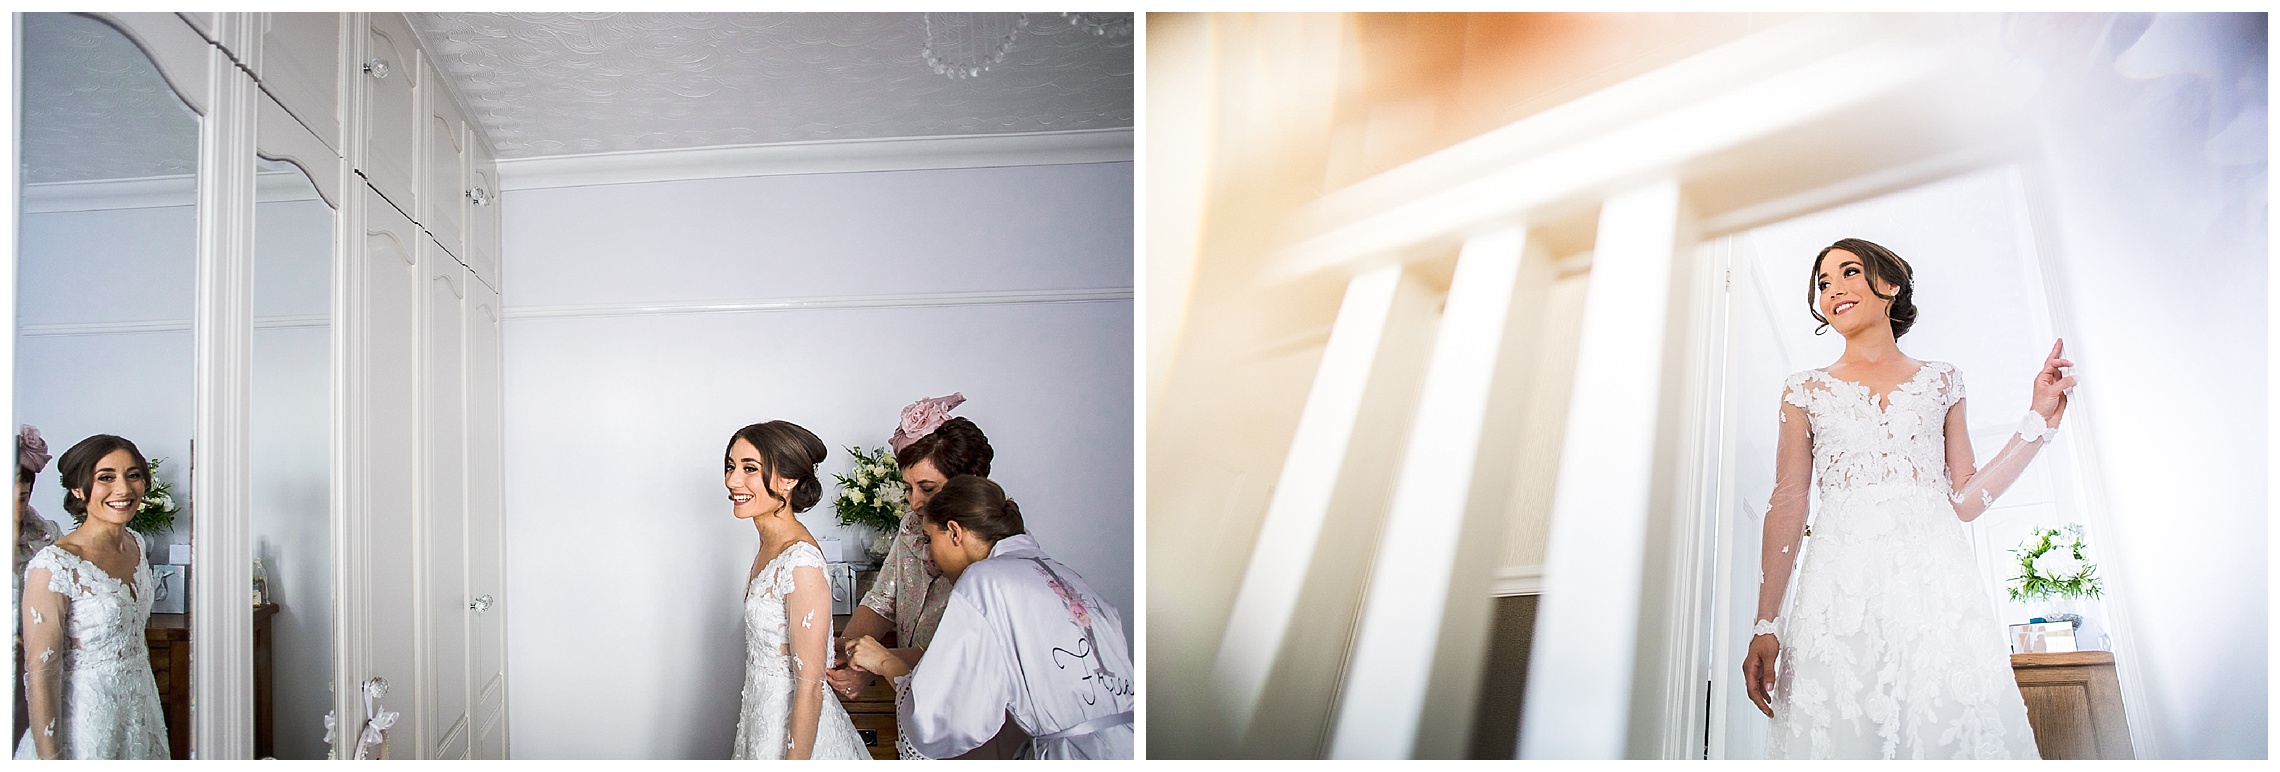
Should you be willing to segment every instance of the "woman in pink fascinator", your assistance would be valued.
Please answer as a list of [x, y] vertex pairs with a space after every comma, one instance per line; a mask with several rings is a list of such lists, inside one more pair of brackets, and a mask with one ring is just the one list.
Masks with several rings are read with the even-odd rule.
[[[35, 554], [54, 542], [60, 530], [56, 524], [37, 514], [30, 505], [30, 498], [37, 475], [44, 470], [51, 458], [47, 444], [36, 427], [23, 424], [18, 437], [19, 462], [16, 479], [16, 517], [15, 586], [21, 590], [27, 564]], [[11, 747], [20, 742], [29, 725], [29, 713], [24, 691], [20, 688], [16, 690], [16, 705]], [[17, 649], [21, 650], [21, 620], [19, 616], [14, 627]], [[12, 608], [20, 608], [22, 598], [18, 596]]]
[[[919, 512], [949, 479], [962, 475], [988, 477], [994, 452], [985, 434], [969, 419], [948, 414], [966, 400], [959, 392], [947, 396], [921, 399], [904, 408], [890, 442], [906, 488], [909, 507], [871, 589], [862, 599], [837, 642], [842, 653], [841, 665], [825, 675], [842, 697], [852, 697], [871, 684], [874, 674], [844, 666], [844, 652], [853, 642], [868, 636], [884, 641], [892, 637], [895, 655], [904, 662], [916, 663], [933, 638], [953, 585], [931, 561]], [[1001, 738], [1004, 743], [990, 743], [971, 755], [1001, 755], [1001, 744], [1018, 746], [1020, 738]], [[905, 759], [922, 758], [902, 736], [897, 737], [898, 754]]]

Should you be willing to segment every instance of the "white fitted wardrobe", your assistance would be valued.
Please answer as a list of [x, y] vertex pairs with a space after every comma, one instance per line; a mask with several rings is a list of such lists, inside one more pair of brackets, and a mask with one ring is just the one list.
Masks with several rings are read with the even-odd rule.
[[[277, 486], [321, 491], [308, 513], [330, 554], [292, 556], [330, 579], [286, 587], [287, 609], [325, 609], [330, 651], [330, 707], [338, 713], [334, 754], [353, 758], [368, 711], [362, 685], [379, 678], [388, 685], [376, 706], [399, 715], [384, 735], [392, 758], [505, 758], [506, 738], [501, 513], [499, 222], [494, 163], [485, 142], [398, 13], [149, 13], [70, 15], [114, 28], [137, 47], [197, 119], [196, 173], [180, 182], [196, 213], [195, 302], [187, 325], [193, 356], [193, 463], [187, 536], [197, 555], [189, 580], [193, 754], [202, 760], [256, 757], [253, 560], [279, 549], [257, 531], [256, 498], [270, 486], [256, 460], [256, 425], [277, 402], [261, 390], [263, 336], [276, 329], [316, 330], [325, 426], [298, 426], [327, 451], [314, 478]], [[330, 270], [316, 266], [315, 310], [276, 316], [255, 307], [278, 273], [258, 266], [256, 213], [293, 196], [272, 192], [273, 182], [301, 183], [314, 192], [301, 200], [330, 215]], [[281, 734], [323, 734], [326, 718], [281, 702], [263, 722]]]

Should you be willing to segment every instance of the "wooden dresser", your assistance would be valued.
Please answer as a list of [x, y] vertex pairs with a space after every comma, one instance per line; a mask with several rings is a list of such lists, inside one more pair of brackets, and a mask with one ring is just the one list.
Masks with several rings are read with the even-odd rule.
[[2011, 654], [2015, 673], [2043, 759], [2130, 759], [2135, 757], [2128, 732], [2112, 653], [2105, 650], [2059, 653]]
[[[190, 759], [190, 655], [191, 645], [187, 614], [153, 613], [146, 628], [146, 638], [153, 673], [160, 699], [172, 759]], [[254, 608], [254, 677], [255, 759], [274, 756], [273, 711], [270, 682], [270, 651], [272, 620], [279, 608], [275, 603]]]

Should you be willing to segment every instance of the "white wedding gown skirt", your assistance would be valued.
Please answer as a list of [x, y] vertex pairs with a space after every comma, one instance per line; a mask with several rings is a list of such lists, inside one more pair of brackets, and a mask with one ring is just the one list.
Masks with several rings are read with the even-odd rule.
[[1827, 494], [1800, 572], [1783, 644], [1768, 751], [1772, 758], [2036, 758], [2036, 746], [2009, 660], [2009, 649], [1978, 576], [1971, 548], [1942, 492], [1928, 489], [1887, 490], [1871, 488], [1832, 497]]

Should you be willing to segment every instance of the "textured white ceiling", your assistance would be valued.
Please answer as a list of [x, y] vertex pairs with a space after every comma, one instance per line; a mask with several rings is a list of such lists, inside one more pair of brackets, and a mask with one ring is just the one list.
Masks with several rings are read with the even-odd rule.
[[[1133, 44], [1130, 34], [1096, 35], [1058, 13], [1032, 13], [1002, 62], [976, 78], [954, 80], [935, 73], [922, 56], [928, 42], [920, 14], [411, 13], [407, 15], [440, 69], [503, 158], [706, 146], [903, 137], [920, 137], [1132, 127], [1133, 121]], [[956, 59], [969, 26], [994, 34], [1010, 28], [1012, 14], [934, 14], [934, 49]], [[1130, 14], [1099, 15], [1108, 18], [1130, 28]]]
[[125, 34], [88, 16], [58, 13], [33, 13], [22, 15], [22, 71], [20, 161], [23, 184], [183, 175], [195, 173], [198, 142], [198, 118], [167, 84], [149, 58]]

